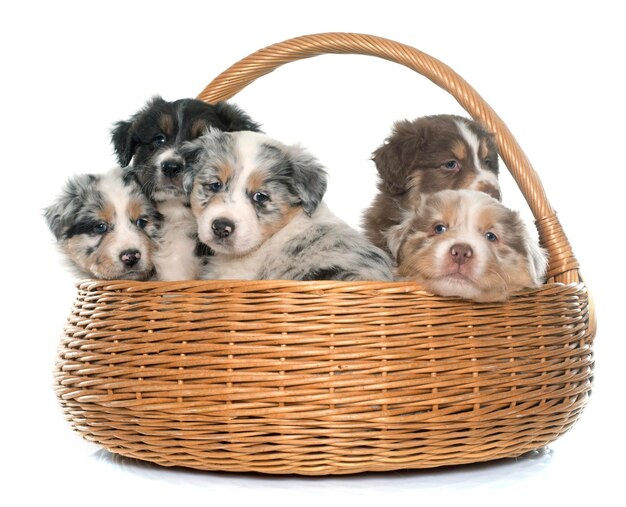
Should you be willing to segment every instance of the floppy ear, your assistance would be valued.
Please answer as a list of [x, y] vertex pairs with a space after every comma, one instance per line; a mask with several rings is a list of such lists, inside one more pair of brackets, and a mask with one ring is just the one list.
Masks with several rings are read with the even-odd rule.
[[50, 230], [57, 241], [61, 239], [63, 230], [65, 227], [63, 219], [62, 221], [63, 212], [67, 205], [67, 201], [60, 199], [44, 210], [44, 217]]
[[216, 113], [220, 120], [223, 126], [222, 130], [227, 132], [244, 131], [262, 132], [260, 129], [260, 125], [252, 120], [244, 111], [237, 106], [222, 101], [214, 104]]
[[540, 287], [545, 281], [546, 273], [548, 266], [548, 257], [547, 250], [539, 246], [537, 242], [532, 240], [529, 236], [526, 240], [526, 246], [529, 258], [529, 265], [530, 273], [535, 283], [535, 287]]
[[132, 127], [133, 123], [129, 121], [118, 121], [115, 125], [111, 132], [111, 139], [118, 162], [123, 167], [127, 167], [130, 163], [138, 144], [132, 133]]
[[407, 180], [410, 173], [414, 170], [416, 162], [423, 147], [425, 138], [425, 132], [423, 128], [407, 120], [403, 120], [395, 123], [391, 134], [377, 150], [373, 152], [372, 157], [382, 182], [391, 195], [398, 195], [404, 193], [407, 189]]
[[85, 188], [96, 180], [97, 176], [86, 174], [75, 176], [67, 181], [61, 193], [53, 204], [44, 210], [44, 217], [50, 230], [54, 235], [57, 241], [62, 239], [67, 228], [71, 223], [80, 209], [82, 202], [82, 196], [85, 192]]
[[327, 188], [327, 175], [325, 170], [319, 161], [299, 146], [288, 147], [288, 156], [293, 168], [293, 177], [295, 189], [301, 201], [302, 208], [309, 217], [317, 208], [322, 200]]
[[194, 141], [186, 142], [181, 146], [180, 152], [185, 160], [185, 169], [182, 178], [183, 191], [188, 195], [190, 194], [193, 189], [193, 185], [203, 149], [203, 145], [202, 138], [199, 138]]
[[386, 230], [383, 234], [386, 240], [387, 246], [394, 260], [397, 261], [399, 251], [404, 241], [406, 233], [410, 227], [410, 217], [399, 224], [392, 226]]
[[161, 96], [156, 95], [147, 101], [144, 107], [135, 114], [127, 121], [120, 121], [115, 124], [111, 132], [111, 139], [119, 164], [123, 167], [127, 167], [130, 163], [133, 156], [139, 144], [139, 140], [135, 135], [133, 130], [138, 120], [153, 108], [162, 106], [167, 103]]

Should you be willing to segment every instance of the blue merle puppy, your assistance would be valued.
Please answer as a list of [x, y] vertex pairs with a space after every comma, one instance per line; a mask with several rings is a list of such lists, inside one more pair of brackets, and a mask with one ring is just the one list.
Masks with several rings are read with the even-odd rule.
[[69, 262], [74, 274], [82, 278], [147, 280], [154, 276], [153, 252], [159, 236], [160, 216], [135, 182], [124, 182], [121, 167], [101, 175], [83, 174], [71, 178], [53, 204], [43, 212], [48, 225], [56, 240], [59, 249]]
[[320, 163], [299, 146], [287, 146], [260, 133], [248, 132], [225, 133], [211, 128], [208, 133], [185, 145], [183, 149], [187, 162], [192, 169], [185, 177], [184, 188], [190, 195], [191, 208], [197, 220], [199, 239], [214, 251], [214, 255], [206, 266], [202, 277], [208, 279], [263, 279], [312, 280], [392, 280], [392, 264], [386, 253], [371, 244], [358, 232], [334, 215], [322, 201], [327, 187], [327, 175]]

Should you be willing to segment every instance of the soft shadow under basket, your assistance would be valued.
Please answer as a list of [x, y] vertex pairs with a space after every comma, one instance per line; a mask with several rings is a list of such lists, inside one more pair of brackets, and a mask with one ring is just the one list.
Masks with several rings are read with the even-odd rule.
[[198, 97], [209, 102], [228, 99], [251, 82], [288, 62], [328, 53], [373, 55], [407, 66], [452, 94], [468, 113], [495, 133], [500, 154], [534, 213], [541, 243], [550, 253], [549, 281], [543, 287], [518, 294], [505, 303], [483, 304], [429, 295], [413, 283], [363, 282], [228, 281], [143, 282], [125, 281], [86, 281], [78, 284], [78, 296], [63, 334], [55, 376], [56, 390], [64, 412], [76, 431], [114, 453], [164, 465], [210, 470], [319, 475], [434, 467], [514, 457], [546, 445], [567, 431], [580, 415], [592, 390], [594, 313], [573, 253], [537, 176], [509, 130], [482, 98], [449, 67], [413, 48], [382, 38], [359, 34], [331, 33], [300, 37], [267, 47], [245, 58], [217, 77]]

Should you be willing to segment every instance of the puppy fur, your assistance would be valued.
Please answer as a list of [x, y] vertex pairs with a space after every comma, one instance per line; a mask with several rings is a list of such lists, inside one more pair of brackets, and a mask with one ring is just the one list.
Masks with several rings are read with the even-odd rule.
[[185, 147], [188, 162], [193, 168], [193, 174], [185, 174], [185, 187], [190, 192], [191, 207], [197, 219], [199, 239], [215, 252], [202, 277], [212, 279], [362, 280], [392, 280], [391, 260], [383, 251], [373, 246], [359, 233], [335, 216], [322, 201], [327, 185], [326, 173], [318, 161], [299, 146], [286, 146], [259, 133], [247, 132], [225, 133], [211, 128], [208, 133]]
[[76, 176], [69, 180], [55, 202], [44, 211], [45, 218], [50, 229], [56, 238], [57, 244], [77, 276], [84, 278], [148, 280], [154, 272], [152, 257], [159, 234], [160, 216], [135, 182], [123, 180], [121, 167], [102, 175], [84, 174]]
[[377, 193], [371, 205], [364, 213], [363, 226], [366, 235], [375, 245], [389, 251], [384, 234], [389, 228], [400, 223], [406, 211], [411, 211], [418, 206], [422, 196], [446, 189], [472, 189], [482, 191], [499, 200], [501, 196], [498, 180], [498, 157], [493, 135], [487, 132], [479, 123], [459, 116], [449, 115], [438, 115], [419, 118], [413, 121], [403, 120], [395, 123], [390, 135], [372, 155], [379, 176]]
[[546, 252], [533, 239], [518, 213], [507, 208], [495, 199], [479, 191], [463, 190], [445, 190], [425, 197], [415, 212], [409, 213], [401, 224], [391, 227], [387, 233], [388, 244], [397, 261], [396, 273], [399, 277], [418, 281], [428, 290], [441, 296], [456, 296], [482, 302], [504, 300], [519, 289], [539, 287], [543, 283], [547, 266]]
[[152, 200], [163, 217], [160, 243], [154, 257], [158, 280], [177, 280], [198, 278], [209, 251], [197, 242], [197, 229], [195, 220], [189, 206], [188, 196], [183, 190], [183, 177], [188, 169], [180, 150], [183, 144], [202, 135], [209, 126], [225, 131], [249, 130], [258, 131], [259, 125], [237, 106], [224, 102], [209, 104], [195, 99], [183, 99], [171, 102], [156, 96], [127, 121], [118, 121], [112, 132], [112, 142], [120, 165], [125, 168], [125, 179], [137, 181], [147, 197]]

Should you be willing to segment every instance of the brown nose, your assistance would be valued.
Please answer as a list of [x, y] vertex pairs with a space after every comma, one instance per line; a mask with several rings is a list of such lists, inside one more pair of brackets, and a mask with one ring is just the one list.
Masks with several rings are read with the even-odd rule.
[[467, 244], [462, 243], [453, 245], [450, 249], [450, 254], [453, 258], [454, 262], [460, 265], [464, 264], [470, 261], [473, 254], [471, 247]]

